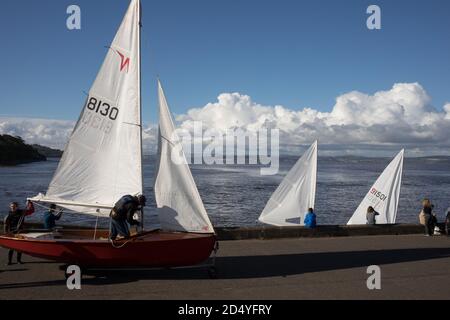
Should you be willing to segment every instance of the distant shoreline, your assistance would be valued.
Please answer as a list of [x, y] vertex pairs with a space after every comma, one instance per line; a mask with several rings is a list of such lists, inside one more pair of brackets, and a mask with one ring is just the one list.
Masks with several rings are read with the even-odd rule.
[[4, 166], [8, 167], [15, 166], [22, 164], [26, 164], [36, 162], [46, 161], [48, 157], [61, 157], [63, 152], [61, 151], [38, 145], [27, 145], [21, 137], [15, 137], [8, 135], [0, 135], [0, 166]]

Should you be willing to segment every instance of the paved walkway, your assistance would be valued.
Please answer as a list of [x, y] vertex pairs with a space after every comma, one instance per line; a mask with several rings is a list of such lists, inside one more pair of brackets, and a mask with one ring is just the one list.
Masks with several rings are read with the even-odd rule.
[[[186, 299], [365, 299], [450, 299], [450, 237], [427, 237], [420, 235], [406, 236], [376, 236], [333, 238], [227, 241], [222, 243], [217, 262], [219, 279], [210, 279], [204, 269], [158, 270], [143, 272], [117, 272], [104, 276], [87, 275], [83, 277], [81, 291], [71, 291], [67, 289], [64, 275], [57, 264], [24, 256], [25, 265], [5, 266], [7, 251], [0, 248], [0, 299]], [[381, 290], [369, 291], [366, 286], [367, 268], [371, 265], [381, 266]]]

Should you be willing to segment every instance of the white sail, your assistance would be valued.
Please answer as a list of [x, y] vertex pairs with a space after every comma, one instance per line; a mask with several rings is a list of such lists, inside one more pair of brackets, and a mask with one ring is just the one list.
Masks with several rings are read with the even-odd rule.
[[317, 140], [304, 154], [286, 176], [280, 185], [276, 190], [268, 202], [259, 219], [260, 222], [277, 226], [295, 226], [304, 225], [304, 216], [309, 208], [314, 208], [315, 200], [317, 173]]
[[154, 187], [159, 217], [162, 229], [174, 231], [204, 233], [214, 233], [213, 227], [209, 219], [200, 196], [186, 159], [181, 142], [176, 132], [172, 117], [160, 82], [158, 82], [160, 114], [159, 117], [159, 160], [157, 168], [157, 174]]
[[367, 219], [366, 216], [368, 207], [371, 206], [381, 215], [376, 216], [376, 224], [395, 224], [398, 206], [401, 186], [404, 154], [404, 150], [401, 150], [397, 156], [393, 160], [386, 168], [369, 191], [354, 213], [347, 225], [362, 225], [367, 223]]
[[92, 87], [81, 115], [66, 147], [62, 158], [45, 196], [37, 196], [32, 201], [53, 202], [63, 207], [82, 213], [97, 215], [107, 215], [116, 201], [126, 194], [142, 194], [141, 117], [140, 94], [140, 0], [132, 0], [127, 12], [113, 41], [102, 66]]

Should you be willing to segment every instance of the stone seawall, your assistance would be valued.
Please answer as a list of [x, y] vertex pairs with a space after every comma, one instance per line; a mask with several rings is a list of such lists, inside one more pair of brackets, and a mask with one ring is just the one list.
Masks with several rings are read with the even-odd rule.
[[[215, 228], [219, 240], [223, 241], [232, 240], [267, 239], [300, 238], [346, 237], [353, 236], [397, 235], [424, 234], [424, 227], [417, 224], [396, 224], [394, 225], [379, 225], [369, 226], [365, 225], [355, 226], [345, 226], [335, 225], [319, 226], [315, 229], [309, 229], [302, 227], [274, 227], [270, 226], [254, 227], [219, 227]], [[42, 225], [36, 224], [28, 223], [24, 225], [26, 229], [42, 229]], [[60, 228], [75, 229], [88, 229], [85, 227], [79, 227], [75, 226], [61, 225]], [[444, 224], [439, 224], [442, 231], [444, 230]], [[0, 223], [0, 228], [3, 229], [2, 223]]]

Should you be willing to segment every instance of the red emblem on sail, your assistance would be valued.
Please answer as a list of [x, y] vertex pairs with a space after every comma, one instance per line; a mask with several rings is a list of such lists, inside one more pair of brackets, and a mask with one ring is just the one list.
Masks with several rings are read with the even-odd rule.
[[121, 58], [120, 71], [122, 72], [126, 67], [126, 72], [128, 73], [130, 61], [130, 59], [131, 58], [127, 57], [120, 52], [118, 51], [116, 51], [119, 55]]

